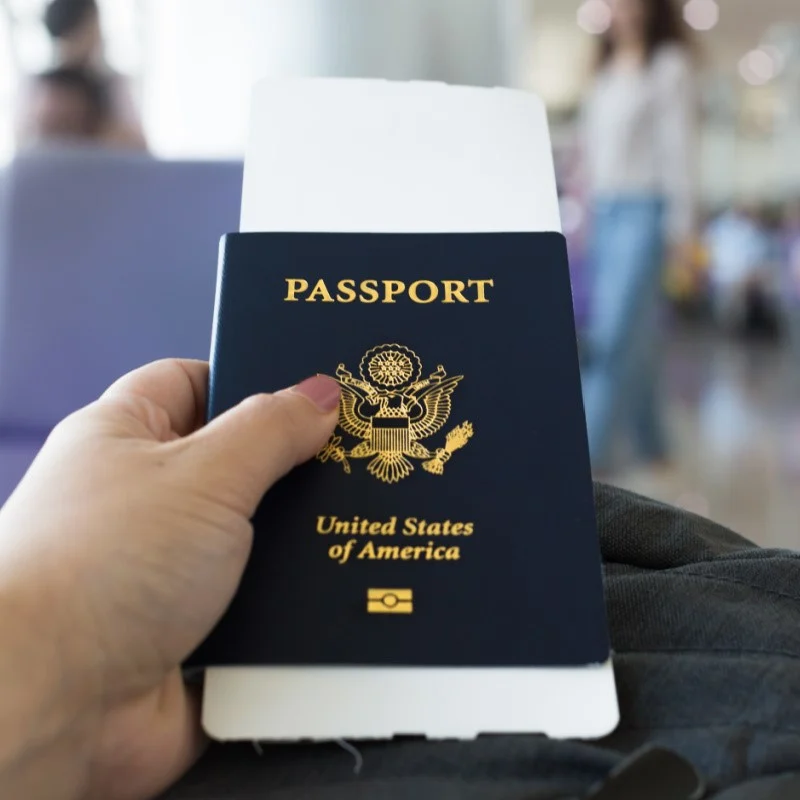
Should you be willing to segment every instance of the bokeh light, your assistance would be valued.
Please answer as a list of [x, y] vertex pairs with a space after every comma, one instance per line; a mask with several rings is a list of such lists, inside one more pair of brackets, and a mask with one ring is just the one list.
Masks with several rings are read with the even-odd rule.
[[765, 85], [775, 77], [778, 73], [778, 66], [775, 59], [770, 53], [763, 49], [755, 49], [747, 53], [741, 60], [739, 64], [739, 71], [743, 79], [751, 85], [756, 86]]
[[597, 35], [603, 34], [609, 29], [612, 19], [612, 13], [609, 4], [604, 0], [586, 0], [579, 8], [577, 14], [577, 21], [579, 26], [590, 34]]
[[689, 0], [684, 7], [684, 18], [688, 25], [699, 31], [708, 31], [714, 28], [718, 24], [720, 16], [720, 10], [716, 0]]

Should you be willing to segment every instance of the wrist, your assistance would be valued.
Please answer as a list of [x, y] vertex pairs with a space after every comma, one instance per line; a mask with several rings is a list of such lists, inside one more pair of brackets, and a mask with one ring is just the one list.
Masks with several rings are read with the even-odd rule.
[[0, 577], [0, 797], [77, 797], [84, 778], [91, 716], [84, 701], [85, 692], [69, 671], [66, 642], [70, 634], [69, 628], [59, 627], [54, 621], [59, 612], [57, 604], [51, 604], [39, 594], [47, 584], [41, 575], [38, 580], [3, 582]]

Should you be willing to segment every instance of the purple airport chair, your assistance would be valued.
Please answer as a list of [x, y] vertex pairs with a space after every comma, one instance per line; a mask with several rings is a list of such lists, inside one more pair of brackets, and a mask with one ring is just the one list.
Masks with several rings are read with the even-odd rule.
[[78, 149], [33, 154], [17, 159], [0, 177], [0, 505], [8, 497], [52, 427], [69, 413], [96, 398], [118, 376], [149, 361], [167, 357], [207, 358], [209, 348], [219, 239], [225, 233], [237, 230], [241, 197], [242, 165], [230, 162], [163, 162], [144, 156]]

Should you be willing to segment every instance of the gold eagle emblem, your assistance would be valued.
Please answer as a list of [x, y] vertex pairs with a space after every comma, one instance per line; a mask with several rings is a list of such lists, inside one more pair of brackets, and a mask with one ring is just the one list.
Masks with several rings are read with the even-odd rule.
[[359, 368], [360, 378], [355, 377], [342, 363], [337, 366], [336, 375], [342, 391], [339, 424], [342, 432], [361, 441], [349, 451], [344, 447], [342, 435], [335, 433], [317, 458], [322, 462], [333, 461], [342, 465], [346, 474], [351, 472], [350, 459], [371, 458], [366, 469], [376, 478], [389, 484], [396, 483], [409, 476], [415, 468], [411, 459], [423, 459], [423, 469], [434, 475], [442, 475], [446, 464], [454, 452], [464, 446], [474, 434], [472, 424], [467, 421], [448, 432], [444, 446], [432, 452], [421, 442], [438, 433], [450, 417], [453, 392], [465, 376], [448, 376], [441, 364], [427, 379], [422, 379], [422, 365], [420, 359], [411, 349], [399, 344], [384, 344], [371, 349], [362, 358]]

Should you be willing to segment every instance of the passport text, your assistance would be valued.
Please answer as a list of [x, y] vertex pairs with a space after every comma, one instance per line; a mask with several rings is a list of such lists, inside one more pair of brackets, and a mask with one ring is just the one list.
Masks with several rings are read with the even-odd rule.
[[401, 280], [387, 280], [369, 279], [358, 282], [353, 279], [343, 279], [330, 284], [323, 279], [311, 280], [303, 278], [285, 278], [286, 288], [285, 302], [359, 303], [370, 304], [378, 303], [393, 304], [403, 301], [419, 304], [429, 304], [437, 302], [444, 304], [485, 304], [490, 302], [490, 291], [494, 286], [494, 279], [440, 280], [417, 280], [409, 283]]

